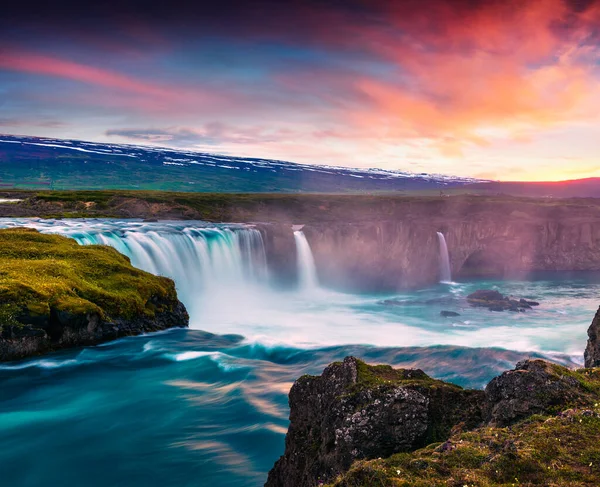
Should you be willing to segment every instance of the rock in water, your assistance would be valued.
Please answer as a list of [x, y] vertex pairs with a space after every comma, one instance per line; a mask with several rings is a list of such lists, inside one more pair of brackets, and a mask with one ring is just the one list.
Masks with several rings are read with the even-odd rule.
[[600, 367], [600, 308], [594, 318], [588, 330], [588, 340], [586, 349], [584, 355], [585, 367], [589, 368], [596, 367]]
[[460, 316], [460, 313], [455, 312], [451, 311], [442, 310], [439, 314], [443, 317], [456, 317]]
[[478, 290], [466, 297], [467, 301], [471, 306], [478, 307], [485, 307], [492, 311], [500, 312], [504, 311], [523, 312], [533, 307], [539, 305], [539, 303], [534, 301], [529, 301], [525, 299], [516, 300], [502, 294], [496, 290]]
[[505, 298], [499, 291], [495, 290], [477, 290], [469, 295], [467, 298], [470, 301], [477, 301], [477, 300], [489, 302], [490, 301], [494, 302], [495, 301], [503, 301]]
[[267, 487], [310, 487], [319, 485], [319, 481], [329, 481], [348, 469], [354, 460], [384, 457], [398, 452], [409, 451], [447, 438], [453, 426], [463, 422], [473, 426], [481, 422], [484, 392], [465, 390], [457, 386], [432, 379], [419, 369], [394, 369], [389, 366], [370, 366], [353, 357], [347, 357], [343, 362], [330, 364], [319, 377], [305, 376], [297, 380], [289, 393], [290, 425], [286, 439], [286, 451], [268, 475]]

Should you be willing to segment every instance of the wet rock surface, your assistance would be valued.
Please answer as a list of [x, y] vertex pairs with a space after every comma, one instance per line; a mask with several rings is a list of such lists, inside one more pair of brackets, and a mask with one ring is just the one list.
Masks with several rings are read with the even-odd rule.
[[502, 295], [499, 291], [493, 290], [478, 290], [467, 296], [467, 302], [474, 307], [481, 307], [486, 308], [490, 311], [503, 312], [501, 311], [523, 312], [533, 308], [531, 307], [539, 306], [540, 302], [525, 299], [523, 298], [517, 299], [507, 296]]
[[460, 313], [452, 311], [443, 310], [439, 313], [443, 317], [456, 317], [460, 316]]
[[172, 302], [152, 297], [153, 305], [162, 308], [151, 317], [140, 315], [135, 317], [107, 319], [95, 314], [81, 314], [51, 309], [50, 315], [41, 320], [37, 317], [30, 317], [24, 314], [18, 318], [25, 323], [14, 325], [3, 325], [0, 329], [0, 361], [14, 360], [47, 353], [59, 349], [98, 344], [126, 336], [131, 336], [178, 327], [188, 327], [189, 317], [185, 307], [179, 300]]

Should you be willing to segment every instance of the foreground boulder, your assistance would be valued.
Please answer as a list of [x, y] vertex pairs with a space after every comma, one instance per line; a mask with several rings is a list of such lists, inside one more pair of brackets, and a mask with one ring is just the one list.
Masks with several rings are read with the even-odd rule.
[[432, 379], [420, 370], [395, 370], [388, 366], [369, 366], [353, 357], [348, 357], [341, 363], [335, 363], [327, 367], [320, 377], [305, 376], [297, 380], [290, 392], [290, 425], [286, 439], [286, 452], [270, 472], [266, 486], [272, 487], [315, 486], [321, 481], [331, 480], [351, 466], [352, 462], [358, 459], [384, 457], [402, 451], [409, 451], [446, 438], [455, 424], [464, 423], [471, 427], [481, 423], [484, 391], [468, 391], [457, 386]]
[[485, 388], [487, 404], [486, 418], [490, 424], [501, 427], [510, 425], [517, 421], [535, 414], [544, 414], [561, 412], [565, 407], [584, 407], [596, 403], [600, 387], [595, 390], [587, 383], [585, 373], [571, 370], [561, 366], [537, 359], [524, 361], [517, 364], [514, 370], [508, 371], [493, 379]]
[[498, 290], [478, 290], [467, 296], [467, 301], [471, 306], [478, 307], [483, 307], [487, 308], [491, 311], [504, 311], [523, 312], [535, 306], [539, 306], [539, 302], [527, 300], [523, 298], [517, 300], [507, 296], [502, 295]]
[[[524, 361], [490, 382], [485, 391], [466, 390], [431, 378], [419, 370], [392, 369], [388, 366], [370, 366], [351, 356], [340, 363], [331, 364], [320, 377], [304, 376], [295, 383], [290, 392], [290, 425], [286, 439], [286, 450], [269, 474], [266, 487], [311, 487], [328, 483], [338, 486], [420, 486], [509, 485], [517, 478], [526, 485], [575, 485], [596, 486], [600, 473], [595, 463], [600, 456], [600, 370], [572, 370], [540, 360]], [[558, 474], [552, 462], [557, 458], [569, 467]], [[552, 482], [556, 479], [577, 479], [579, 483]]]
[[446, 442], [438, 445], [434, 444], [411, 453], [401, 453], [385, 458], [355, 462], [349, 471], [331, 482], [328, 487], [465, 487], [506, 487], [510, 486], [551, 487], [599, 487], [600, 467], [597, 460], [600, 454], [600, 408], [593, 408], [572, 409], [558, 415], [546, 416], [536, 415], [509, 428], [483, 427], [468, 431], [455, 432]]
[[107, 246], [81, 246], [71, 239], [55, 235], [44, 235], [29, 229], [0, 230], [0, 261], [2, 265], [0, 276], [0, 360], [12, 360], [68, 347], [95, 344], [120, 337], [188, 325], [189, 317], [182, 303], [178, 301], [173, 280], [152, 275], [133, 267], [128, 258]]
[[600, 367], [600, 308], [594, 318], [591, 325], [588, 330], [588, 340], [586, 349], [584, 353], [585, 367], [591, 368], [592, 367]]

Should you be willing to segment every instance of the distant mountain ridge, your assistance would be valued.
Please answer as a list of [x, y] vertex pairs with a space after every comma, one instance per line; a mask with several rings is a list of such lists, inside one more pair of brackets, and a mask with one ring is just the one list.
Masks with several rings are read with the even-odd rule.
[[278, 160], [231, 156], [160, 147], [92, 142], [0, 134], [0, 189], [49, 189], [64, 190], [107, 189], [234, 193], [372, 193], [401, 192], [438, 194], [438, 190], [448, 194], [461, 193], [563, 198], [600, 197], [600, 177], [557, 182], [516, 182], [483, 180], [474, 178], [378, 169], [363, 169], [324, 165], [310, 165]]
[[132, 189], [184, 191], [245, 192], [377, 192], [407, 190], [439, 190], [464, 187], [482, 180], [433, 174], [415, 173], [377, 169], [357, 169], [333, 166], [301, 164], [277, 160], [219, 155], [167, 148], [133, 145], [111, 144], [24, 136], [0, 135], [0, 187], [22, 189], [40, 187], [48, 189]]

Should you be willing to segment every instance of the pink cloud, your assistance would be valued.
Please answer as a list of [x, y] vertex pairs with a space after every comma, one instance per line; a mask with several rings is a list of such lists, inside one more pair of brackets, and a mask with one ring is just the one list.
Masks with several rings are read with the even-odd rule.
[[115, 72], [69, 61], [58, 58], [26, 52], [9, 52], [0, 53], [0, 68], [7, 70], [57, 77], [79, 82], [146, 95], [169, 96], [170, 91], [162, 87], [128, 76]]

